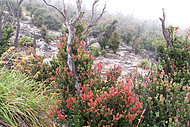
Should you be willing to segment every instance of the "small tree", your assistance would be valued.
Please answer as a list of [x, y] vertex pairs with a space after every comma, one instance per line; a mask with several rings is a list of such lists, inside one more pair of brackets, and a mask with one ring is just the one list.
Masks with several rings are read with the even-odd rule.
[[119, 46], [121, 41], [120, 40], [120, 36], [118, 31], [114, 31], [108, 41], [109, 43], [109, 48], [111, 48], [112, 49], [115, 54], [116, 52], [119, 48]]

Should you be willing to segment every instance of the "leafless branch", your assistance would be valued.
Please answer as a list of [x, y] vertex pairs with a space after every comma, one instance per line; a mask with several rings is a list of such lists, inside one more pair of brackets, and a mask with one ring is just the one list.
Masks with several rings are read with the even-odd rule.
[[[94, 12], [95, 14], [94, 10], [95, 6], [99, 0], [95, 0], [92, 6], [92, 11], [91, 20], [88, 26], [86, 27], [84, 31], [84, 35], [86, 36], [89, 29], [92, 27], [96, 26], [97, 23], [106, 11], [105, 12], [106, 6], [106, 4], [105, 4], [103, 9], [102, 10], [101, 14], [99, 16], [95, 21], [93, 24]], [[89, 34], [88, 33], [88, 35], [89, 35]]]
[[96, 33], [101, 31], [99, 30], [93, 30], [89, 32], [86, 36], [87, 37], [91, 36], [92, 34], [93, 33], [97, 32]]
[[115, 26], [113, 24], [110, 28], [99, 34], [97, 38], [89, 42], [88, 46], [87, 44], [87, 48], [88, 50], [89, 46], [99, 41], [102, 37], [103, 35], [104, 37], [104, 33], [105, 34], [111, 29]]
[[10, 2], [8, 1], [10, 0], [7, 0], [7, 3], [9, 7], [11, 13], [13, 17], [13, 18], [9, 24], [9, 28], [11, 24], [14, 24], [15, 17], [14, 13], [14, 9]]
[[[46, 0], [43, 0], [46, 5], [51, 7], [57, 10], [64, 18], [66, 21], [66, 17], [65, 14], [56, 7], [46, 2]], [[65, 9], [64, 7], [64, 11], [67, 11]], [[64, 0], [63, 1], [64, 3]]]
[[81, 18], [82, 14], [81, 10], [82, 0], [78, 0], [76, 1], [77, 7], [77, 14], [75, 18], [72, 23], [75, 25], [80, 18]]
[[162, 24], [162, 28], [163, 34], [168, 46], [172, 46], [172, 43], [169, 36], [167, 30], [166, 32], [165, 23], [165, 18], [166, 16], [165, 15], [164, 8], [162, 9], [163, 13], [163, 20], [162, 18], [158, 18], [161, 20]]

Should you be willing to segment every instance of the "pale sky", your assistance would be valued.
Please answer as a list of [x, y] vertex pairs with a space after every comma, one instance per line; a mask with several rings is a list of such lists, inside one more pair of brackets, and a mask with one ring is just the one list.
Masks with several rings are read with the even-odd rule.
[[[190, 0], [99, 0], [98, 5], [99, 9], [102, 8], [105, 3], [106, 3], [107, 7], [106, 10], [109, 12], [114, 12], [112, 13], [119, 12], [120, 12], [127, 15], [128, 14], [133, 14], [134, 17], [137, 17], [141, 19], [148, 19], [159, 20], [159, 17], [163, 18], [162, 17], [162, 8], [165, 8], [166, 17], [166, 21], [169, 22], [170, 22], [171, 25], [176, 26], [176, 25], [180, 27], [190, 27]], [[83, 0], [87, 8], [91, 9], [92, 3], [95, 1], [93, 0]]]

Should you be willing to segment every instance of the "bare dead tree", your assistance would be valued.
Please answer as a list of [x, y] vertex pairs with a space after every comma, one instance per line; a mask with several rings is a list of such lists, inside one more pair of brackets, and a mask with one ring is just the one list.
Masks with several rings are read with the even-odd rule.
[[164, 8], [162, 9], [163, 13], [163, 20], [162, 18], [158, 18], [161, 20], [162, 24], [162, 28], [163, 34], [168, 46], [172, 46], [172, 42], [171, 41], [168, 33], [165, 27], [165, 20], [166, 16], [165, 13]]
[[16, 34], [15, 38], [14, 43], [15, 48], [18, 48], [18, 40], [20, 28], [20, 16], [19, 11], [20, 13], [20, 7], [22, 3], [24, 0], [20, 0], [20, 1], [17, 0], [17, 4], [16, 2], [17, 8], [17, 27]]
[[11, 1], [7, 0], [7, 4], [10, 10], [11, 14], [13, 17], [9, 24], [9, 28], [13, 23], [14, 26], [15, 20], [14, 8], [13, 5], [9, 2]]
[[2, 22], [3, 18], [4, 6], [4, 2], [2, 2], [0, 8], [1, 6], [0, 13], [0, 42], [2, 38], [1, 28], [2, 30]]
[[34, 38], [33, 43], [34, 53], [36, 53], [36, 36], [35, 31], [33, 35]]
[[[76, 4], [77, 8], [76, 14], [73, 20], [72, 21], [68, 21], [67, 16], [67, 14], [64, 0], [62, 0], [63, 4], [63, 11], [59, 10], [58, 8], [53, 5], [50, 4], [45, 1], [47, 0], [43, 0], [46, 5], [51, 7], [58, 11], [63, 17], [65, 21], [64, 22], [64, 23], [66, 26], [68, 30], [68, 36], [67, 51], [69, 51], [67, 58], [67, 64], [69, 68], [74, 75], [75, 80], [76, 79], [75, 83], [75, 87], [77, 87], [79, 92], [79, 89], [80, 91], [78, 80], [78, 75], [75, 68], [74, 62], [74, 58], [72, 57], [73, 51], [72, 53], [72, 48], [70, 44], [70, 42], [73, 42], [74, 40], [74, 32], [76, 23], [82, 18], [82, 9], [81, 11], [82, 0], [76, 0]], [[91, 21], [90, 23], [85, 30], [84, 33], [85, 37], [87, 35], [87, 31], [92, 27], [96, 25], [98, 21], [102, 16], [105, 12], [106, 5], [105, 7], [104, 5], [104, 7], [101, 14], [100, 15], [95, 21], [93, 24], [94, 10], [95, 6], [98, 2], [100, 0], [95, 0], [92, 6], [92, 12]]]

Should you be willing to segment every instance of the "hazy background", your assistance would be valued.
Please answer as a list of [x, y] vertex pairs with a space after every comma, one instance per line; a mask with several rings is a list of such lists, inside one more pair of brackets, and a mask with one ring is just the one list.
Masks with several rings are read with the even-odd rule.
[[[100, 0], [98, 3], [98, 9], [101, 9], [106, 2], [107, 7], [106, 9], [108, 12], [117, 13], [121, 12], [122, 14], [127, 15], [129, 14], [135, 16], [133, 17], [147, 20], [150, 19], [155, 20], [159, 20], [159, 17], [162, 17], [162, 8], [165, 8], [166, 15], [166, 19], [168, 23], [174, 26], [185, 27], [189, 27], [190, 25], [190, 18], [189, 14], [190, 10], [190, 1], [188, 0]], [[93, 0], [83, 0], [83, 4], [85, 4], [86, 8], [91, 9], [92, 3], [95, 1]], [[66, 0], [66, 2], [72, 3], [76, 3], [75, 2], [74, 0]]]

